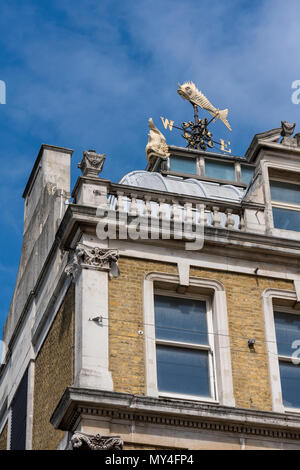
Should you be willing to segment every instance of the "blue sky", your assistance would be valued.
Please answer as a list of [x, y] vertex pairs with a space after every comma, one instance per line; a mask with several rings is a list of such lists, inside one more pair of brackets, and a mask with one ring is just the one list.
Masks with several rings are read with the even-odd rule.
[[7, 83], [7, 103], [0, 106], [0, 144], [1, 166], [0, 205], [1, 209], [0, 302], [0, 330], [7, 314], [17, 272], [22, 240], [23, 208], [22, 193], [41, 144], [46, 143], [75, 149], [72, 161], [72, 184], [80, 174], [76, 164], [81, 160], [82, 151], [91, 148], [107, 155], [103, 176], [117, 182], [122, 175], [134, 169], [144, 169], [146, 165], [144, 149], [147, 139], [149, 116], [165, 134], [168, 143], [182, 146], [183, 142], [176, 132], [164, 131], [160, 119], [162, 115], [180, 123], [191, 118], [191, 107], [176, 94], [177, 82], [193, 80], [216, 106], [229, 108], [229, 121], [233, 130], [231, 134], [220, 122], [214, 126], [214, 136], [230, 139], [233, 155], [243, 155], [255, 133], [280, 126], [280, 120], [299, 122], [300, 106], [291, 103], [291, 83], [300, 78], [299, 0], [184, 0], [134, 0], [53, 0], [49, 2], [34, 0], [2, 0], [0, 7], [0, 79]]

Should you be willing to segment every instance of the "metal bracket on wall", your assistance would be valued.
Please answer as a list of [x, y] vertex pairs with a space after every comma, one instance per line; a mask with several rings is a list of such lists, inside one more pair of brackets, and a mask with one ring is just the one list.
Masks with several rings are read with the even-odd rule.
[[97, 316], [92, 318], [90, 316], [89, 321], [93, 321], [99, 325], [99, 326], [103, 326], [103, 317], [101, 316]]

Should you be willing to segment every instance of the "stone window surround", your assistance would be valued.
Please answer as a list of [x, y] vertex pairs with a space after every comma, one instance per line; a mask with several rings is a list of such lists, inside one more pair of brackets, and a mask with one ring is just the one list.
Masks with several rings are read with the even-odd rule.
[[[276, 303], [276, 299], [280, 299], [291, 300], [297, 302], [297, 294], [293, 291], [287, 291], [276, 289], [267, 289], [262, 293], [264, 320], [265, 324], [266, 342], [268, 354], [269, 364], [270, 381], [272, 400], [272, 411], [280, 413], [300, 413], [300, 408], [295, 408], [285, 407], [283, 404], [278, 355], [276, 336], [274, 314], [274, 310], [273, 299], [275, 299], [275, 305]], [[284, 306], [279, 306], [279, 310], [285, 312], [290, 312], [295, 314], [295, 310]]]
[[268, 211], [269, 225], [274, 236], [283, 236], [289, 238], [292, 232], [298, 238], [299, 233], [295, 231], [275, 228], [274, 224], [272, 208], [275, 207], [300, 211], [300, 206], [277, 201], [272, 201], [271, 195], [270, 180], [278, 181], [283, 182], [288, 182], [283, 178], [274, 178], [269, 176], [269, 170], [274, 169], [283, 170], [288, 171], [292, 173], [300, 173], [300, 168], [287, 162], [284, 167], [282, 164], [270, 162], [266, 161], [263, 166], [262, 171], [264, 183], [264, 191], [267, 213]]
[[[228, 325], [227, 306], [225, 290], [224, 286], [218, 281], [209, 279], [189, 277], [189, 286], [197, 287], [208, 292], [211, 302], [212, 308], [213, 326], [215, 341], [214, 350], [217, 396], [218, 400], [207, 398], [199, 397], [199, 401], [204, 402], [217, 403], [224, 406], [235, 406], [232, 377], [230, 347]], [[158, 393], [157, 384], [156, 359], [156, 348], [154, 318], [154, 282], [159, 281], [181, 285], [179, 276], [169, 274], [152, 272], [146, 275], [144, 281], [144, 311], [145, 333], [146, 359], [146, 392], [148, 396], [158, 397], [163, 395]], [[193, 396], [191, 400], [198, 399]], [[167, 395], [172, 399], [172, 394]], [[183, 399], [188, 400], [187, 395]]]
[[[294, 204], [287, 202], [280, 201], [274, 200], [271, 199], [272, 210], [274, 208], [290, 210], [291, 211], [295, 211], [299, 212], [300, 210], [300, 203], [298, 204]], [[269, 179], [271, 185], [271, 181], [280, 182], [289, 182], [284, 179], [276, 178], [275, 177]], [[273, 224], [274, 230], [285, 230], [283, 229], [279, 229], [274, 226], [274, 221], [273, 219]], [[288, 230], [289, 232], [291, 231], [298, 232], [296, 230]], [[296, 185], [296, 182], [292, 184]], [[273, 213], [272, 211], [272, 215], [273, 217]]]

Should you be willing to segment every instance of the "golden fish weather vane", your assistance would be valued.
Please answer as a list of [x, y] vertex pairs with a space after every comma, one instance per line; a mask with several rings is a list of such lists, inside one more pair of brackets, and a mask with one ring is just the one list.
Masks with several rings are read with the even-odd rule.
[[228, 109], [221, 110], [214, 107], [201, 91], [199, 91], [193, 82], [186, 82], [182, 85], [178, 84], [179, 90], [177, 90], [178, 93], [182, 98], [191, 102], [191, 104], [198, 106], [203, 109], [207, 110], [213, 117], [215, 120], [220, 119], [230, 131], [232, 130], [229, 123], [227, 119], [228, 113]]
[[[169, 128], [172, 132], [173, 127], [183, 131], [182, 137], [186, 139], [188, 148], [192, 148], [200, 150], [206, 150], [208, 147], [213, 148], [215, 144], [220, 145], [223, 152], [231, 153], [231, 150], [227, 148], [231, 143], [220, 138], [220, 142], [217, 142], [212, 139], [212, 134], [208, 129], [209, 124], [218, 120], [221, 120], [230, 131], [232, 130], [227, 118], [228, 116], [228, 109], [221, 110], [212, 105], [210, 101], [206, 97], [196, 86], [193, 82], [189, 81], [182, 84], [183, 85], [178, 84], [179, 89], [177, 91], [180, 96], [191, 103], [194, 109], [194, 121], [183, 122], [180, 128], [174, 125], [174, 121], [161, 117], [165, 129]], [[212, 118], [209, 122], [207, 118], [201, 119], [198, 118], [198, 107], [207, 111], [211, 114]]]

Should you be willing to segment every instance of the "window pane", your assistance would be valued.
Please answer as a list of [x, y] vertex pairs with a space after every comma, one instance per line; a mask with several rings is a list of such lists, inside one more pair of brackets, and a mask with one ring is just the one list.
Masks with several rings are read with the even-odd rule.
[[217, 179], [222, 179], [231, 181], [235, 181], [235, 169], [234, 164], [230, 163], [222, 162], [217, 162], [213, 161], [205, 160], [205, 176]]
[[273, 211], [274, 227], [276, 228], [288, 230], [300, 231], [300, 211], [295, 211], [286, 209], [276, 208], [273, 207]]
[[161, 339], [201, 344], [208, 344], [207, 329], [206, 306], [206, 302], [197, 300], [170, 297], [155, 295], [155, 320], [156, 338]]
[[254, 168], [249, 167], [241, 165], [242, 181], [243, 183], [248, 184], [249, 184], [252, 179], [254, 172]]
[[171, 157], [170, 160], [170, 169], [171, 171], [185, 173], [196, 174], [196, 159], [191, 158], [177, 157]]
[[300, 339], [300, 315], [280, 312], [274, 312], [276, 334], [278, 353], [279, 355], [288, 356], [292, 356], [293, 352], [295, 352], [295, 348], [292, 348], [293, 342]]
[[27, 369], [19, 385], [14, 397], [12, 404], [11, 434], [10, 443], [10, 450], [26, 450], [26, 432], [27, 410], [28, 376], [28, 369]]
[[203, 396], [210, 396], [208, 357], [208, 352], [157, 345], [157, 365], [158, 387], [160, 391]]
[[273, 181], [270, 181], [271, 195], [272, 200], [277, 201], [285, 202], [295, 204], [300, 204], [300, 185], [289, 183]]
[[283, 402], [284, 406], [291, 407], [295, 407], [300, 408], [300, 366], [285, 362], [282, 361], [279, 363], [280, 367], [280, 373], [282, 390]]

